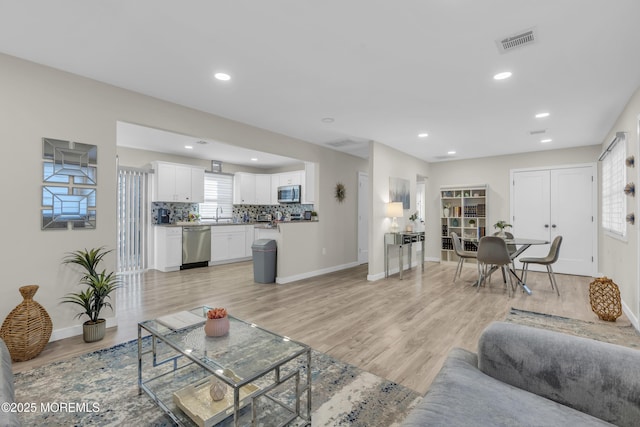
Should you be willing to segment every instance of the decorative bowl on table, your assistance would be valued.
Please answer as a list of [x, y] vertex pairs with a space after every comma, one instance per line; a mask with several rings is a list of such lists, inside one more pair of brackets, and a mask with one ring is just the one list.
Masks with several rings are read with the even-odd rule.
[[216, 308], [210, 309], [207, 313], [207, 319], [204, 326], [204, 330], [206, 335], [210, 337], [218, 337], [226, 335], [228, 333], [230, 325], [229, 320], [226, 309], [222, 308]]

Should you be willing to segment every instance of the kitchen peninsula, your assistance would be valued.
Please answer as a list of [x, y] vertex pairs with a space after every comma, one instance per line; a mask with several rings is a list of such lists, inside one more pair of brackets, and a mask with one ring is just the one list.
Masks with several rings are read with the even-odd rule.
[[320, 245], [318, 221], [279, 221], [273, 224], [256, 222], [246, 223], [236, 223], [229, 221], [206, 221], [180, 222], [169, 224], [154, 224], [154, 268], [164, 272], [180, 270], [182, 263], [182, 242], [183, 228], [195, 226], [209, 226], [211, 230], [211, 245], [209, 266], [234, 262], [248, 261], [252, 259], [252, 244], [257, 239], [274, 239], [277, 244], [277, 283], [286, 283], [315, 275], [317, 272], [312, 271], [311, 257], [323, 255]]

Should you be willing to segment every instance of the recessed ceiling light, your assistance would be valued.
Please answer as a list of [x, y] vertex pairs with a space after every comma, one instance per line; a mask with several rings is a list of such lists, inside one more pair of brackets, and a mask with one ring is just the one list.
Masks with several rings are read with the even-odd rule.
[[193, 146], [189, 145], [185, 145], [185, 147], [183, 148], [188, 149], [193, 149]]
[[539, 113], [534, 116], [537, 118], [545, 118], [549, 116], [551, 114], [547, 112], [541, 112], [543, 113]]
[[512, 73], [507, 71], [508, 72], [502, 72], [494, 75], [493, 78], [496, 80], [501, 80], [506, 79], [512, 76]]
[[336, 120], [335, 119], [330, 117], [326, 117], [321, 119], [321, 122], [326, 123], [332, 123]]
[[539, 142], [543, 143], [547, 143], [552, 142], [552, 139], [544, 139]]
[[227, 81], [231, 79], [231, 76], [228, 74], [220, 72], [214, 74], [214, 77], [219, 80], [223, 81]]
[[424, 138], [428, 137], [428, 133], [421, 133], [419, 134], [418, 135], [419, 138]]
[[204, 145], [205, 145], [209, 142], [203, 140], [199, 140], [198, 142], [197, 140], [197, 144]]
[[447, 153], [448, 155], [452, 155], [456, 154], [456, 151], [455, 151], [451, 150], [453, 151], [448, 151]]
[[258, 161], [258, 158], [254, 157], [249, 160], [256, 162], [254, 161]]

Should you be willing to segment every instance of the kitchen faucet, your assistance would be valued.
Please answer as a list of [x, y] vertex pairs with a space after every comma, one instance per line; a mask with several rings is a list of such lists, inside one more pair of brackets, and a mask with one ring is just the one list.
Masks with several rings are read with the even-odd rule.
[[222, 213], [223, 213], [222, 207], [217, 207], [216, 210], [216, 223], [218, 222], [219, 218], [219, 212]]

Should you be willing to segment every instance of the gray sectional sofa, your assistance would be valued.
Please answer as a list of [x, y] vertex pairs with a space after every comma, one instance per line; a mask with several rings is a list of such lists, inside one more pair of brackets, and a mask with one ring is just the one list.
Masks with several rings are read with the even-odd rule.
[[431, 426], [599, 426], [603, 425], [640, 426], [640, 351], [625, 347], [511, 323], [495, 322], [484, 331], [480, 339], [477, 354], [459, 348], [453, 349], [423, 400], [409, 415], [403, 423], [404, 427]]
[[14, 383], [13, 378], [11, 357], [6, 345], [2, 339], [0, 339], [0, 404], [2, 404], [2, 410], [0, 410], [0, 426], [5, 427], [21, 426], [15, 408], [11, 408], [11, 404], [15, 402], [14, 397]]

